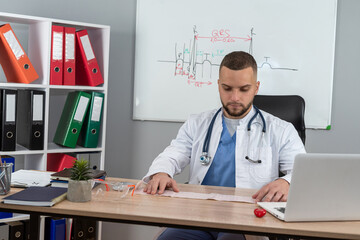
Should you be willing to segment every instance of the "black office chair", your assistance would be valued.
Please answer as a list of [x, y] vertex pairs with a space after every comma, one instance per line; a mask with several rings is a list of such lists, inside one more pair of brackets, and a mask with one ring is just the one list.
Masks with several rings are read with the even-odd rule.
[[299, 135], [303, 143], [305, 144], [305, 125], [304, 121], [305, 103], [304, 99], [300, 96], [296, 95], [256, 95], [254, 99], [254, 105], [260, 109], [265, 111], [293, 124]]
[[[305, 111], [305, 103], [304, 99], [300, 96], [296, 95], [256, 95], [254, 99], [254, 105], [260, 109], [265, 111], [293, 124], [299, 135], [303, 143], [305, 144], [305, 138], [306, 140], [305, 131], [304, 113]], [[288, 240], [287, 238], [269, 237], [270, 240]], [[283, 175], [282, 173], [279, 173], [279, 177]]]

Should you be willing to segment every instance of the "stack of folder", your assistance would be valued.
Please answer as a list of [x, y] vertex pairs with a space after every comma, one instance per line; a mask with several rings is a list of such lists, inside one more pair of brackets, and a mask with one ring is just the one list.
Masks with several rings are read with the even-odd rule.
[[70, 92], [67, 97], [60, 120], [57, 127], [53, 141], [62, 146], [74, 148], [78, 144], [84, 147], [92, 148], [96, 148], [98, 145], [99, 133], [101, 122], [102, 111], [104, 99], [104, 94], [99, 92], [94, 92], [88, 93], [81, 91], [77, 91], [73, 92]]
[[8, 82], [25, 83], [31, 83], [39, 77], [25, 52], [10, 25], [11, 24], [5, 24], [0, 26], [0, 63], [2, 67]]
[[104, 81], [97, 62], [87, 30], [83, 30], [76, 32], [76, 28], [53, 25], [52, 28], [52, 36], [51, 41], [52, 41], [50, 69], [50, 85], [78, 85], [97, 86], [104, 83]]
[[[51, 186], [54, 187], [59, 187], [66, 188], [68, 187], [68, 183], [70, 179], [71, 175], [71, 168], [66, 168], [61, 171], [51, 174], [50, 178], [51, 180]], [[106, 174], [107, 174], [105, 170], [98, 170], [90, 169], [90, 174], [89, 174], [91, 179], [101, 179], [105, 180]], [[94, 183], [93, 187], [95, 187], [97, 184]]]
[[0, 134], [0, 151], [15, 151], [17, 143], [30, 150], [42, 150], [44, 143], [44, 116], [45, 92], [38, 90], [26, 90], [0, 89], [0, 121], [1, 127]]

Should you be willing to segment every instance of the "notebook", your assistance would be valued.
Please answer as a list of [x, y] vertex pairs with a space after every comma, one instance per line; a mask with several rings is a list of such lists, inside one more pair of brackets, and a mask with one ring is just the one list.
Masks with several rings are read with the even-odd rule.
[[57, 203], [65, 199], [67, 195], [67, 188], [47, 187], [28, 187], [28, 188], [3, 198], [3, 202], [6, 204], [29, 205], [32, 206], [52, 206]]
[[360, 211], [359, 207], [360, 197], [359, 185], [360, 181], [360, 176], [359, 172], [360, 166], [360, 154], [321, 154], [310, 153], [306, 154], [298, 154], [295, 158], [292, 177], [287, 202], [258, 202], [258, 205], [265, 209], [270, 213], [282, 220], [289, 222], [300, 221], [337, 221], [360, 220]]

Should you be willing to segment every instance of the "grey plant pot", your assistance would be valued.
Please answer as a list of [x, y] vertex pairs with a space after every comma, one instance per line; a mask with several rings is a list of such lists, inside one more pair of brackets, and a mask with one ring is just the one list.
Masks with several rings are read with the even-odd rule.
[[91, 200], [91, 180], [83, 181], [72, 180], [70, 179], [68, 183], [67, 199], [70, 201], [75, 202], [86, 202]]

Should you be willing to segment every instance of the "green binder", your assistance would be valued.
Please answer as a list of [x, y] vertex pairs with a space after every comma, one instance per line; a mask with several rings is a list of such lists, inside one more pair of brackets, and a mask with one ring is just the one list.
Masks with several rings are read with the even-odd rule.
[[62, 113], [53, 141], [58, 144], [64, 146], [68, 147], [75, 148], [83, 123], [91, 98], [91, 95], [88, 93], [80, 91], [74, 92], [69, 92]]
[[101, 118], [102, 114], [104, 98], [104, 94], [99, 92], [92, 92], [91, 95], [92, 95], [90, 105], [86, 115], [82, 129], [80, 133], [78, 144], [84, 147], [91, 148], [96, 148], [98, 145], [98, 141], [101, 122]]

